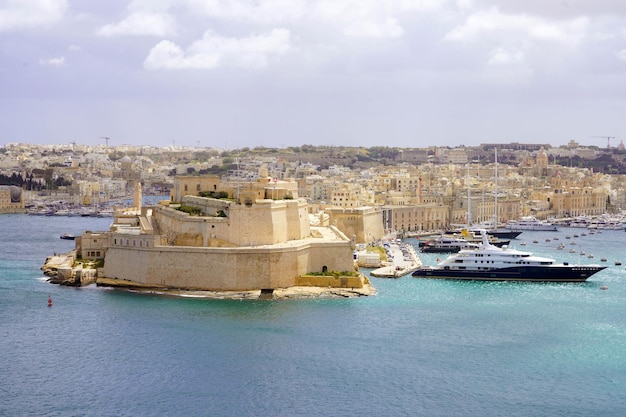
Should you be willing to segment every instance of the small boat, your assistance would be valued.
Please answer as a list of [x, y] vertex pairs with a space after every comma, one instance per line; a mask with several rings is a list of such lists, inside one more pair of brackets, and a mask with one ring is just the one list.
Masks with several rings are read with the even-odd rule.
[[76, 237], [73, 235], [67, 233], [63, 233], [65, 234], [60, 235], [60, 239], [69, 240], [75, 240]]
[[595, 264], [578, 265], [566, 263], [557, 263], [554, 259], [536, 256], [531, 253], [505, 247], [497, 247], [488, 243], [486, 231], [483, 235], [483, 241], [478, 249], [468, 250], [462, 250], [434, 266], [421, 267], [412, 273], [412, 277], [425, 278], [488, 281], [519, 281], [542, 282], [583, 282], [596, 273], [603, 270], [606, 266]]

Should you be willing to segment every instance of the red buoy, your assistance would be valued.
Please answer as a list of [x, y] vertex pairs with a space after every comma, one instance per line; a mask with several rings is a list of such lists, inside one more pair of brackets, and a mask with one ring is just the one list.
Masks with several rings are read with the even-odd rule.
[[48, 298], [48, 306], [51, 307], [52, 305], [52, 300], [50, 296]]

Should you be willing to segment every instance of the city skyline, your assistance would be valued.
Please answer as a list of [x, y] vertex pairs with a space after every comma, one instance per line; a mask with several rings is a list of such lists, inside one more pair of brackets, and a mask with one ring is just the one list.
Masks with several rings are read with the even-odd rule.
[[1, 142], [108, 144], [113, 145], [198, 146], [230, 149], [261, 146], [278, 148], [305, 145], [385, 146], [400, 147], [454, 146], [505, 142], [566, 144], [573, 139], [582, 145], [617, 146], [622, 139], [620, 112], [624, 107], [626, 52], [626, 4], [609, 0], [590, 3], [580, 0], [547, 4], [539, 1], [427, 0], [389, 2], [380, 0], [280, 1], [121, 0], [102, 4], [65, 0], [6, 1], [0, 8], [0, 102]]

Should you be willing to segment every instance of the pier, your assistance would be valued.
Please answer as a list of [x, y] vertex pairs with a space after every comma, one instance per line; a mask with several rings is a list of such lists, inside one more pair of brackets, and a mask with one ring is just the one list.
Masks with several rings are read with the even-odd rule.
[[394, 241], [390, 243], [389, 242], [387, 250], [390, 264], [376, 269], [370, 272], [370, 275], [374, 277], [397, 278], [404, 276], [411, 273], [423, 265], [414, 248], [410, 243]]

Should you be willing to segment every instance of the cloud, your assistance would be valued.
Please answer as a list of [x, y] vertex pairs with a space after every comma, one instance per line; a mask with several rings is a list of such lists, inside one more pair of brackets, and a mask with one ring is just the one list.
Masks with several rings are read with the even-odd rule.
[[108, 37], [128, 35], [139, 36], [154, 36], [163, 37], [175, 34], [175, 23], [172, 17], [165, 13], [136, 12], [131, 14], [125, 19], [119, 22], [108, 24], [99, 29], [96, 33], [102, 36]]
[[350, 37], [365, 38], [393, 38], [402, 36], [405, 30], [400, 26], [395, 18], [387, 18], [381, 23], [370, 21], [357, 21], [348, 26], [344, 31], [345, 34]]
[[470, 15], [461, 26], [454, 28], [445, 35], [445, 39], [455, 41], [465, 41], [474, 40], [486, 36], [493, 36], [499, 34], [506, 34], [510, 37], [520, 37], [546, 41], [552, 41], [567, 44], [576, 44], [584, 37], [589, 21], [584, 16], [564, 21], [554, 21], [523, 14], [502, 14], [495, 8], [488, 11], [477, 12]]
[[284, 55], [291, 49], [290, 40], [290, 32], [286, 29], [275, 29], [265, 34], [240, 38], [232, 38], [216, 35], [211, 31], [207, 31], [200, 40], [196, 41], [185, 51], [173, 42], [166, 40], [162, 41], [152, 48], [144, 63], [144, 68], [151, 70], [166, 69], [211, 69], [225, 66], [258, 69], [266, 67], [272, 57]]
[[0, 8], [0, 32], [5, 32], [29, 28], [38, 27], [42, 25], [48, 25], [60, 21], [63, 17], [68, 7], [67, 0], [6, 0]]
[[320, 0], [310, 4], [307, 15], [313, 21], [340, 28], [344, 35], [355, 38], [395, 38], [403, 36], [405, 31], [400, 22], [399, 17], [406, 17], [413, 13], [425, 12], [438, 10], [444, 4], [444, 0], [401, 0], [392, 2], [384, 0]]
[[504, 48], [497, 48], [491, 52], [488, 64], [493, 65], [507, 65], [521, 63], [525, 60], [524, 52], [521, 50], [512, 50]]
[[405, 33], [399, 19], [418, 12], [439, 10], [448, 0], [353, 0], [176, 0], [161, 0], [157, 1], [141, 0], [133, 0], [127, 8], [129, 17], [120, 22], [107, 25], [100, 30], [99, 34], [111, 36], [116, 35], [136, 34], [142, 23], [140, 19], [152, 16], [173, 16], [180, 12], [193, 16], [207, 17], [231, 24], [243, 24], [248, 23], [277, 26], [311, 24], [317, 27], [325, 27], [329, 29], [335, 29], [349, 37], [377, 38], [401, 36]]
[[48, 66], [59, 67], [64, 65], [65, 63], [65, 58], [63, 57], [56, 57], [58, 58], [40, 59], [39, 64], [43, 66]]
[[626, 62], [626, 49], [619, 50], [616, 54], [617, 59], [621, 61]]
[[308, 6], [306, 0], [212, 0], [208, 1], [204, 0], [183, 0], [190, 11], [197, 14], [228, 20], [232, 20], [245, 21], [259, 23], [275, 23], [291, 21], [298, 21], [307, 15], [307, 10]]

